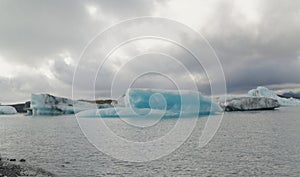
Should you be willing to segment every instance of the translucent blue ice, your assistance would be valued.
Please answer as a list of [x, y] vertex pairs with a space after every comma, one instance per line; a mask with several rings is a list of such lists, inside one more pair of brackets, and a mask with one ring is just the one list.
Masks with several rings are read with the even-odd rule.
[[123, 99], [124, 105], [121, 107], [110, 108], [93, 110], [89, 110], [77, 113], [77, 116], [82, 117], [158, 117], [192, 117], [202, 115], [207, 115], [212, 114], [223, 110], [209, 99], [201, 95], [200, 92], [194, 91], [181, 91], [169, 90], [147, 89], [128, 89]]
[[200, 114], [208, 114], [220, 111], [220, 107], [209, 99], [203, 96], [197, 91], [190, 91], [184, 90], [180, 91], [176, 90], [170, 90], [148, 89], [128, 89], [125, 95], [125, 103], [126, 107], [131, 107], [137, 109], [145, 108], [149, 108], [161, 110], [166, 110], [174, 112], [197, 112]]

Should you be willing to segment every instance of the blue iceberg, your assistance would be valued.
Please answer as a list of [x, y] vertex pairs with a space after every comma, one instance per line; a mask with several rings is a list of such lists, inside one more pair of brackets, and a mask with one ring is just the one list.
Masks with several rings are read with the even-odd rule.
[[196, 116], [213, 114], [222, 110], [218, 105], [214, 103], [209, 99], [201, 95], [200, 92], [194, 91], [183, 91], [169, 90], [147, 89], [128, 89], [124, 97], [119, 102], [124, 104], [117, 105], [113, 108], [100, 109], [83, 111], [77, 114], [78, 117], [158, 117], [192, 117]]
[[145, 108], [141, 109], [136, 109], [134, 110], [128, 107], [116, 107], [114, 108], [95, 109], [82, 111], [76, 114], [76, 116], [81, 117], [89, 117], [91, 118], [96, 117], [109, 118], [128, 117], [126, 118], [135, 117], [141, 117], [145, 118], [158, 117], [174, 117], [178, 116], [171, 112], [166, 112], [162, 110], [157, 110]]
[[175, 90], [169, 90], [147, 89], [128, 89], [125, 95], [124, 100], [126, 107], [131, 107], [136, 109], [140, 109], [145, 108], [152, 109], [165, 110], [173, 112], [177, 112], [186, 113], [190, 112], [195, 111], [200, 114], [208, 114], [216, 112], [221, 111], [220, 107], [209, 99], [201, 95], [200, 92], [183, 90], [179, 91]]

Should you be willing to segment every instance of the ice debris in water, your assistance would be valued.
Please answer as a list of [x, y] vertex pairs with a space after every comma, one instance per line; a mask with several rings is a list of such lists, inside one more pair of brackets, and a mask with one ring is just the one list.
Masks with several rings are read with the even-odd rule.
[[0, 106], [0, 114], [16, 114], [17, 112], [15, 108], [11, 106]]
[[57, 115], [68, 114], [72, 114], [85, 110], [96, 108], [95, 104], [79, 101], [73, 100], [71, 99], [54, 96], [47, 94], [32, 94], [31, 97], [31, 103], [32, 115], [36, 116], [39, 115]]

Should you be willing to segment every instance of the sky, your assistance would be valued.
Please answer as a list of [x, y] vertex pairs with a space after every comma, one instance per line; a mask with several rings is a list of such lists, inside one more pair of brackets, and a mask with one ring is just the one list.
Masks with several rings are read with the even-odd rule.
[[[209, 1], [199, 0], [112, 0], [108, 1], [100, 0], [96, 1], [74, 0], [29, 0], [25, 1], [11, 0], [0, 0], [0, 103], [12, 103], [29, 100], [31, 93], [47, 93], [67, 97], [73, 97], [72, 93], [76, 93], [75, 97], [91, 99], [94, 94], [98, 98], [111, 97], [110, 89], [114, 88], [114, 97], [122, 93], [129, 86], [174, 89], [179, 82], [187, 90], [196, 82], [197, 88], [204, 93], [210, 93], [210, 82], [221, 82], [219, 75], [224, 73], [228, 93], [242, 93], [261, 85], [283, 92], [289, 90], [300, 92], [300, 1], [290, 0], [213, 0]], [[178, 22], [198, 32], [212, 48], [221, 64], [222, 68], [208, 61], [207, 65], [196, 64], [193, 58], [187, 51], [168, 41], [153, 39], [136, 40], [121, 46], [109, 56], [104, 65], [98, 70], [107, 53], [106, 47], [123, 41], [126, 37], [153, 30], [163, 35], [172, 35], [195, 50], [205, 50], [192, 37], [183, 32], [175, 32], [182, 27], [171, 30], [163, 24], [135, 22], [133, 27], [126, 25], [117, 31], [113, 31], [111, 37], [101, 40], [99, 38], [91, 45], [91, 41], [99, 34], [113, 25], [119, 24], [127, 20], [146, 16], [160, 17]], [[111, 86], [112, 80], [117, 85]]]

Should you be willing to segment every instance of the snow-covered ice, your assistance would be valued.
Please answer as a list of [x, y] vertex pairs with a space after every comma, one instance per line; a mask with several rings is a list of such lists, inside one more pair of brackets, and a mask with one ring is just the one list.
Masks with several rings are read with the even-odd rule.
[[292, 98], [288, 99], [279, 97], [275, 92], [265, 87], [258, 87], [255, 89], [250, 90], [247, 94], [243, 95], [229, 95], [225, 97], [219, 98], [218, 102], [221, 107], [226, 111], [240, 111], [259, 110], [264, 110], [273, 109], [277, 108], [281, 106], [294, 106], [299, 105], [300, 107], [300, 101]]
[[47, 94], [32, 94], [31, 97], [31, 105], [32, 113], [34, 116], [41, 115], [57, 115], [68, 114], [72, 114], [85, 110], [97, 108], [98, 107], [94, 104], [80, 101], [73, 100], [71, 99], [54, 96]]
[[292, 98], [288, 99], [286, 98], [282, 98], [278, 96], [277, 95], [274, 91], [267, 89], [269, 88], [263, 87], [258, 87], [255, 89], [253, 89], [248, 92], [249, 97], [250, 96], [263, 97], [271, 98], [277, 100], [281, 106], [300, 106], [300, 100], [297, 100]]
[[0, 114], [16, 114], [17, 112], [15, 108], [11, 106], [0, 106]]
[[277, 100], [270, 98], [262, 97], [240, 96], [242, 97], [235, 97], [227, 98], [227, 100], [226, 101], [222, 101], [220, 102], [220, 106], [226, 111], [242, 111], [261, 110], [269, 110], [274, 109], [280, 107], [280, 106]]

